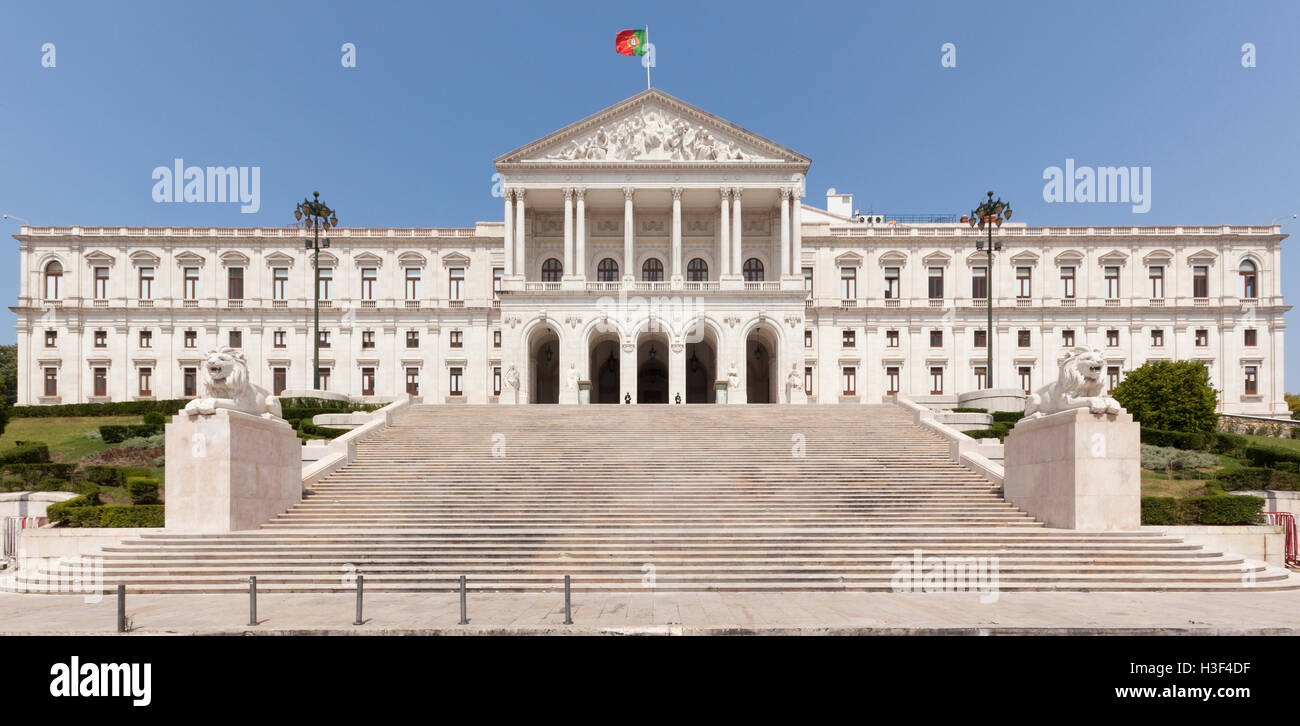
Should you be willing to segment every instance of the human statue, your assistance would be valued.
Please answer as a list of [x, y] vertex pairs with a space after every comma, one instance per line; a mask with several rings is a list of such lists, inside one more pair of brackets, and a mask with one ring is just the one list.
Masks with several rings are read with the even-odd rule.
[[512, 364], [507, 371], [505, 378], [507, 386], [517, 390], [519, 386], [519, 374], [517, 368]]

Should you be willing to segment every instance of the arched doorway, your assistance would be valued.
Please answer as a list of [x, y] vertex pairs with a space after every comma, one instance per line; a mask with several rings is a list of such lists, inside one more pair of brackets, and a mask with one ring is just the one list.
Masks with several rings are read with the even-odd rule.
[[637, 354], [637, 403], [668, 403], [669, 388], [668, 367], [668, 341], [666, 335], [654, 333], [645, 333], [638, 339]]
[[591, 396], [591, 403], [601, 403], [616, 404], [620, 403], [620, 372], [621, 365], [619, 340], [617, 334], [611, 333], [593, 335], [590, 343], [589, 364], [589, 377], [592, 385]]
[[550, 327], [544, 327], [532, 335], [529, 354], [529, 403], [558, 403], [559, 391], [560, 347], [558, 335]]
[[717, 340], [712, 330], [705, 326], [702, 331], [696, 331], [686, 339], [703, 338], [694, 342], [687, 342], [685, 349], [685, 400], [687, 404], [700, 403], [715, 403], [714, 384], [718, 378], [717, 355]]
[[780, 400], [777, 392], [779, 356], [779, 340], [775, 333], [761, 325], [750, 332], [746, 339], [746, 399], [748, 403], [774, 403]]

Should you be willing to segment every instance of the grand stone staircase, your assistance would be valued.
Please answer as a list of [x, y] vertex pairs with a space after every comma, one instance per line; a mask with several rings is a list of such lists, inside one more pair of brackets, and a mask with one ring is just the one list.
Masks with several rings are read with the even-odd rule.
[[301, 504], [255, 531], [218, 535], [149, 534], [104, 550], [104, 584], [107, 591], [124, 582], [132, 592], [243, 592], [252, 574], [263, 592], [351, 591], [355, 574], [363, 574], [368, 591], [450, 591], [464, 574], [471, 590], [513, 592], [556, 590], [567, 573], [578, 591], [724, 591], [892, 591], [899, 558], [997, 558], [999, 590], [1262, 590], [1300, 587], [1286, 572], [1151, 532], [1088, 532], [1048, 529], [1001, 499], [999, 489], [947, 458], [947, 445], [895, 406], [413, 406], [387, 429], [358, 445], [357, 461], [320, 482]]

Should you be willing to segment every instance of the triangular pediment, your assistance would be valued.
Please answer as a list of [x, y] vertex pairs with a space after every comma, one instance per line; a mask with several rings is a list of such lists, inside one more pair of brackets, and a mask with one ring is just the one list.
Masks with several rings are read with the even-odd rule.
[[84, 255], [83, 259], [88, 264], [94, 266], [112, 266], [116, 259], [111, 255], [100, 250], [95, 250]]
[[656, 89], [650, 89], [498, 158], [496, 164], [575, 164], [654, 163], [660, 164], [701, 163], [719, 164], [778, 163], [798, 164], [805, 167], [811, 162], [808, 158]]
[[190, 251], [185, 251], [175, 255], [174, 259], [177, 264], [181, 266], [189, 266], [202, 267], [205, 262], [205, 257], [194, 252]]
[[266, 255], [264, 258], [268, 266], [279, 266], [292, 267], [296, 258], [282, 252], [277, 251]]
[[362, 252], [353, 256], [354, 263], [359, 267], [373, 267], [377, 268], [382, 267], [383, 258], [371, 252]]

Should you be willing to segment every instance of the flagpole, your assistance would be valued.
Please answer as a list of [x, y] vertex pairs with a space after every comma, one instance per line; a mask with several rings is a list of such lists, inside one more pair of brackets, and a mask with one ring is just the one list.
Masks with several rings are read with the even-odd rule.
[[[647, 90], [651, 89], [650, 72], [650, 66], [647, 62], [646, 66], [647, 76]], [[646, 49], [648, 53], [648, 50], [650, 41], [649, 40], [649, 31], [647, 23], [645, 32], [646, 34]]]

